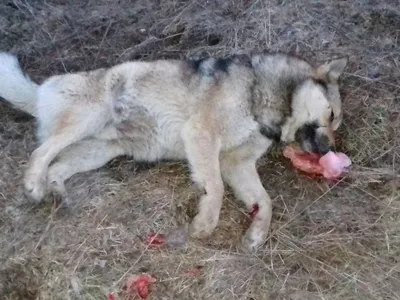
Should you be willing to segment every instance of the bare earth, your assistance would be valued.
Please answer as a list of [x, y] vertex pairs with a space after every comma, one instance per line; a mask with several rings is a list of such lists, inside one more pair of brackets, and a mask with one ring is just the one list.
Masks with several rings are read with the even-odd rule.
[[182, 58], [207, 55], [223, 55], [268, 49], [296, 53], [314, 62], [344, 55], [350, 55], [350, 62], [342, 81], [345, 112], [344, 124], [339, 131], [340, 149], [352, 158], [354, 165], [349, 175], [336, 185], [314, 180], [296, 172], [278, 151], [274, 150], [259, 162], [259, 173], [274, 202], [274, 213], [271, 238], [256, 256], [242, 252], [236, 247], [250, 220], [242, 205], [234, 201], [231, 191], [227, 190], [219, 226], [212, 237], [207, 241], [175, 240], [175, 247], [158, 250], [147, 249], [141, 238], [152, 232], [170, 233], [190, 220], [196, 213], [197, 194], [190, 181], [186, 165], [172, 163], [138, 164], [127, 158], [118, 158], [99, 170], [74, 176], [67, 184], [72, 200], [71, 211], [58, 210], [52, 197], [36, 207], [27, 203], [22, 192], [22, 177], [29, 155], [37, 146], [34, 135], [36, 121], [1, 101], [0, 106], [0, 299], [107, 299], [110, 292], [118, 299], [123, 299], [122, 286], [129, 275], [146, 272], [157, 278], [149, 299], [248, 299], [400, 299], [400, 46], [400, 6], [397, 0], [314, 1], [310, 0], [188, 0], [135, 0], [2, 0], [0, 4], [0, 50], [13, 52], [19, 56], [27, 73], [38, 82], [50, 75], [109, 66], [131, 59]]

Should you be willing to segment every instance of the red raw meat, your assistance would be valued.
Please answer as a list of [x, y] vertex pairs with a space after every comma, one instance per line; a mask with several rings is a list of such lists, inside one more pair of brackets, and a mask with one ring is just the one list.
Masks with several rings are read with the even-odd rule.
[[314, 175], [322, 175], [324, 170], [322, 166], [318, 163], [321, 156], [316, 154], [310, 154], [290, 146], [289, 146], [284, 149], [283, 155], [290, 159], [294, 167], [306, 173]]
[[165, 236], [161, 234], [155, 233], [150, 233], [145, 239], [146, 244], [150, 245], [149, 246], [154, 248], [159, 247], [165, 244]]
[[336, 153], [331, 151], [323, 156], [316, 154], [311, 154], [303, 152], [302, 151], [291, 146], [289, 146], [284, 149], [283, 155], [290, 159], [294, 167], [308, 174], [315, 175], [321, 175], [328, 179], [335, 179], [339, 178], [344, 170], [351, 165], [351, 160], [343, 153]]
[[328, 152], [327, 154], [320, 158], [319, 163], [324, 169], [323, 176], [326, 178], [330, 179], [334, 179], [340, 177], [344, 170], [351, 165], [351, 161], [345, 154], [341, 153]]
[[143, 274], [141, 275], [133, 275], [129, 277], [126, 283], [126, 292], [129, 296], [130, 295], [137, 293], [138, 296], [142, 299], [146, 299], [150, 293], [149, 286], [156, 282], [155, 278], [148, 274]]

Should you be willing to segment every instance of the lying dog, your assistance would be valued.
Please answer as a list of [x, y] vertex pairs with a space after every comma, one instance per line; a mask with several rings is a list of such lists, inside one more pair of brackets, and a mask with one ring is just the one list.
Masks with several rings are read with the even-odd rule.
[[347, 64], [348, 58], [342, 58], [314, 67], [302, 59], [282, 54], [271, 54], [261, 53], [249, 56], [243, 55], [220, 59], [211, 58], [200, 60], [162, 60], [150, 62], [128, 62], [106, 69], [50, 77], [39, 86], [23, 74], [16, 58], [10, 54], [0, 53], [0, 96], [18, 108], [35, 116], [39, 124], [38, 135], [41, 145], [32, 154], [24, 179], [25, 195], [39, 202], [49, 189], [67, 198], [64, 181], [75, 174], [99, 168], [115, 157], [122, 155], [131, 155], [136, 161], [155, 161], [163, 159], [187, 160], [190, 166], [192, 178], [205, 193], [200, 200], [197, 214], [189, 227], [190, 236], [203, 237], [211, 234], [217, 225], [224, 191], [224, 181], [232, 187], [237, 198], [243, 201], [248, 209], [258, 204], [259, 210], [243, 239], [246, 246], [254, 252], [265, 241], [269, 232], [272, 210], [271, 200], [261, 182], [256, 169], [256, 162], [268, 149], [274, 141], [298, 142], [305, 151], [325, 154], [334, 146], [333, 133], [342, 122], [342, 108], [338, 81]]

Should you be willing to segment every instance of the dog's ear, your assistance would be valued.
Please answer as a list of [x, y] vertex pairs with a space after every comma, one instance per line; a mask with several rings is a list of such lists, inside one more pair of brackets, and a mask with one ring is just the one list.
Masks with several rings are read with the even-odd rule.
[[341, 76], [345, 69], [347, 65], [349, 59], [347, 55], [344, 57], [340, 58], [323, 64], [319, 66], [313, 68], [313, 77], [318, 80], [322, 80], [328, 82], [337, 82], [340, 76]]

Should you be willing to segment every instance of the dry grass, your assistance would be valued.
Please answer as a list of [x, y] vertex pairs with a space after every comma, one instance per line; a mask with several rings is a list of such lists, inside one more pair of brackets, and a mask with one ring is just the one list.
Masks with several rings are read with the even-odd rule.
[[[190, 241], [183, 247], [160, 250], [148, 250], [139, 238], [152, 231], [170, 232], [188, 221], [195, 213], [196, 194], [190, 183], [186, 166], [178, 164], [137, 165], [128, 158], [117, 159], [98, 171], [74, 176], [67, 184], [73, 201], [71, 215], [57, 211], [50, 200], [36, 207], [27, 205], [22, 195], [21, 176], [30, 153], [35, 148], [34, 121], [0, 102], [0, 299], [106, 299], [109, 293], [119, 291], [127, 275], [147, 271], [158, 279], [150, 299], [400, 299], [400, 197], [400, 131], [400, 52], [398, 42], [400, 23], [400, 7], [397, 1], [358, 0], [354, 1], [218, 0], [119, 1], [3, 0], [0, 4], [0, 49], [17, 53], [28, 73], [38, 82], [51, 74], [104, 67], [129, 59], [149, 59], [214, 54], [223, 55], [263, 49], [297, 52], [315, 62], [339, 55], [350, 54], [350, 65], [343, 79], [343, 94], [345, 105], [345, 121], [340, 131], [341, 149], [352, 157], [355, 167], [351, 174], [335, 186], [310, 180], [294, 171], [277, 151], [260, 160], [259, 172], [274, 202], [273, 236], [257, 256], [243, 254], [236, 249], [236, 244], [249, 223], [242, 206], [227, 192], [218, 229], [208, 241]], [[189, 276], [186, 271], [201, 265], [201, 276]]]

